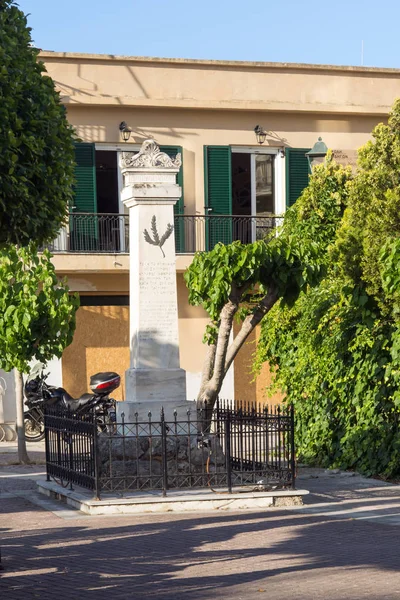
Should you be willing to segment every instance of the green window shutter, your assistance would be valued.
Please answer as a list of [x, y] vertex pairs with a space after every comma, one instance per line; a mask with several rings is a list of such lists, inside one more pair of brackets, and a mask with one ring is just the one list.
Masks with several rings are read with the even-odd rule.
[[174, 206], [175, 222], [175, 245], [177, 253], [183, 253], [185, 250], [185, 241], [184, 218], [178, 216], [184, 214], [184, 198], [183, 175], [183, 152], [181, 146], [168, 146], [160, 146], [160, 150], [169, 156], [174, 157], [179, 153], [181, 153], [182, 159], [182, 163], [179, 171], [177, 175], [177, 184], [181, 186], [182, 192], [181, 198], [178, 201]]
[[[76, 180], [75, 187], [75, 196], [73, 202], [72, 213], [97, 213], [96, 171], [95, 150], [95, 145], [91, 143], [75, 143], [75, 176]], [[91, 252], [96, 252], [98, 245], [98, 217], [94, 215], [78, 215], [70, 217], [70, 246], [72, 251]]]
[[309, 167], [307, 157], [304, 155], [310, 150], [306, 148], [285, 148], [286, 160], [286, 206], [289, 207], [293, 205], [299, 197], [304, 189], [308, 185], [309, 171]]
[[75, 187], [75, 194], [73, 212], [84, 212], [97, 213], [96, 178], [95, 145], [91, 143], [75, 143], [75, 162], [76, 160], [75, 175], [76, 180]]
[[[231, 163], [231, 148], [228, 146], [204, 146], [204, 153], [205, 197], [206, 217], [206, 249], [212, 249], [218, 241], [227, 244], [232, 242], [232, 221], [229, 217], [232, 213], [232, 186]], [[221, 218], [217, 217], [221, 214]]]
[[184, 200], [183, 196], [184, 192], [183, 185], [183, 154], [182, 147], [178, 146], [160, 146], [160, 151], [165, 153], [169, 156], [174, 158], [179, 153], [181, 153], [182, 159], [182, 163], [179, 171], [177, 175], [177, 184], [181, 186], [182, 190], [182, 195], [178, 202], [175, 204], [174, 209], [175, 214], [184, 214]]

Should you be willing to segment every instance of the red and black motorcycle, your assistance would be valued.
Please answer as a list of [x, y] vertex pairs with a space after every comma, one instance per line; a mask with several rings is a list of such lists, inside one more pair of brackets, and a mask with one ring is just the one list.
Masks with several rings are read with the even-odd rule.
[[120, 386], [120, 376], [114, 372], [101, 372], [90, 377], [90, 387], [93, 393], [86, 393], [77, 398], [73, 398], [64, 388], [48, 385], [46, 381], [49, 375], [38, 367], [34, 369], [28, 377], [24, 386], [25, 402], [28, 409], [24, 413], [25, 436], [27, 441], [36, 442], [44, 439], [45, 434], [44, 427], [44, 412], [45, 406], [55, 408], [66, 409], [76, 414], [94, 411], [99, 431], [107, 431], [115, 426], [116, 416], [116, 401], [109, 397], [110, 393]]

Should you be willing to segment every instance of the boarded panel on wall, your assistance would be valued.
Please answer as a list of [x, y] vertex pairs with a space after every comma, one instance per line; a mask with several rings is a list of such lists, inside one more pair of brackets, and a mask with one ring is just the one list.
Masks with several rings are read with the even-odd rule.
[[125, 393], [124, 384], [125, 372], [129, 367], [129, 308], [125, 306], [83, 306], [77, 310], [77, 326], [72, 344], [65, 350], [62, 359], [63, 385], [71, 395], [76, 397], [85, 392], [90, 392], [89, 384], [90, 376], [101, 371], [115, 371], [121, 375], [121, 386], [113, 393], [113, 397], [120, 400], [124, 398]]

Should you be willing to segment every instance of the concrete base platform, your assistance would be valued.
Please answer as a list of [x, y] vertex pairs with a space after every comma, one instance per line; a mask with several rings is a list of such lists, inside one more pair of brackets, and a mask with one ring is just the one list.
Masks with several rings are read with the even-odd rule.
[[249, 491], [245, 488], [237, 488], [230, 494], [223, 490], [214, 491], [206, 489], [184, 490], [170, 490], [167, 497], [163, 497], [161, 492], [157, 491], [139, 492], [119, 497], [109, 494], [105, 494], [103, 500], [94, 500], [91, 493], [81, 489], [70, 490], [52, 482], [37, 481], [38, 490], [49, 497], [59, 500], [90, 515], [140, 514], [158, 512], [191, 512], [221, 510], [226, 511], [255, 510], [273, 507], [292, 506], [298, 506], [303, 504], [302, 497], [309, 492], [304, 490]]

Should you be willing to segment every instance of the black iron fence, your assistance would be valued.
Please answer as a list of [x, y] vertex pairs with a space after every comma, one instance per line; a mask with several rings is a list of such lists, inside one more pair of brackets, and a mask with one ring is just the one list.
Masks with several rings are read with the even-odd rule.
[[125, 422], [124, 418], [111, 426], [99, 428], [94, 415], [78, 415], [48, 409], [45, 416], [47, 477], [66, 485], [78, 485], [92, 490], [98, 499], [101, 494], [161, 490], [165, 496], [169, 489], [206, 488], [231, 492], [237, 489], [265, 489], [295, 487], [294, 417], [292, 409], [279, 407], [272, 408], [237, 404], [235, 409], [229, 403], [219, 401], [210, 416], [209, 411], [188, 411], [184, 419], [175, 413], [167, 418], [163, 411], [156, 419], [149, 413], [147, 420], [141, 420], [136, 414], [134, 422]]
[[[246, 243], [265, 238], [274, 230], [279, 217], [273, 216], [195, 215], [175, 215], [174, 220], [176, 253], [191, 253], [213, 249], [216, 243], [221, 242], [226, 244], [236, 240]], [[129, 253], [129, 226], [128, 215], [115, 214], [74, 213], [69, 215], [67, 226], [62, 229], [57, 237], [48, 247], [52, 253]]]
[[45, 408], [45, 434], [47, 479], [54, 478], [62, 483], [67, 482], [71, 487], [75, 484], [94, 491], [98, 491], [97, 436], [97, 423], [93, 413], [81, 414], [76, 414], [65, 410], [52, 408]]

